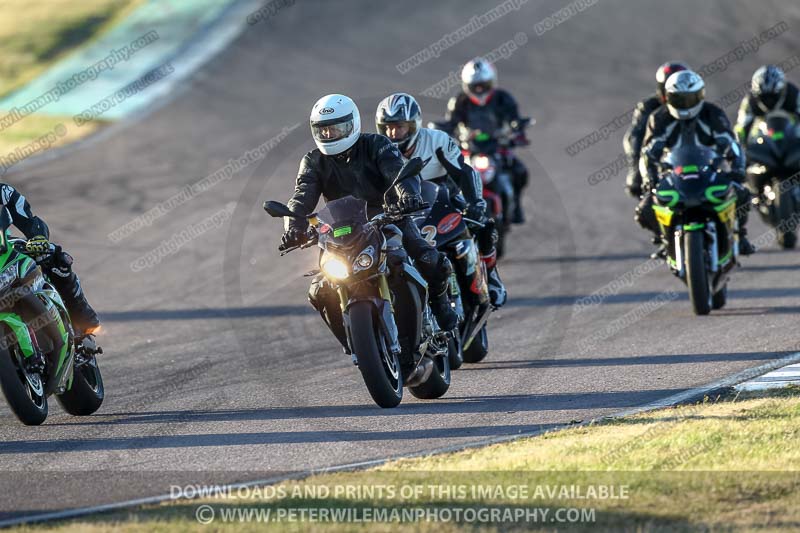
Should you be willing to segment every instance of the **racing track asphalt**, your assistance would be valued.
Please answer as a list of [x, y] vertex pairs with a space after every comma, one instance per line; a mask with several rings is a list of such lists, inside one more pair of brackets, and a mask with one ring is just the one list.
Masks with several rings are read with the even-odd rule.
[[[800, 7], [786, 1], [645, 1], [599, 0], [539, 37], [533, 28], [567, 2], [529, 2], [402, 76], [395, 65], [498, 4], [494, 2], [329, 2], [301, 0], [254, 26], [186, 82], [179, 95], [154, 112], [59, 157], [8, 175], [50, 224], [55, 239], [72, 252], [90, 298], [105, 318], [103, 369], [108, 399], [99, 414], [81, 420], [63, 414], [53, 400], [51, 417], [42, 428], [20, 426], [5, 405], [0, 406], [0, 519], [168, 493], [172, 484], [252, 480], [280, 473], [410, 453], [584, 420], [647, 403], [798, 350], [797, 315], [800, 311], [799, 256], [769, 247], [748, 259], [731, 283], [729, 307], [706, 318], [693, 317], [684, 288], [662, 268], [642, 268], [651, 246], [632, 220], [633, 202], [622, 193], [624, 172], [592, 186], [587, 178], [620, 155], [622, 129], [572, 157], [564, 148], [625, 112], [652, 88], [654, 68], [665, 59], [683, 59], [694, 65], [709, 63], [781, 20], [792, 30], [800, 23]], [[457, 69], [467, 58], [492, 51], [516, 36], [523, 43], [498, 63], [501, 83], [538, 122], [530, 131], [532, 147], [520, 153], [531, 169], [531, 185], [526, 194], [528, 224], [512, 231], [509, 254], [501, 266], [512, 300], [491, 319], [491, 353], [485, 362], [457, 372], [448, 395], [439, 401], [420, 401], [408, 396], [397, 410], [380, 410], [373, 405], [356, 370], [306, 303], [304, 272], [313, 267], [314, 253], [277, 257], [280, 224], [262, 213], [262, 200], [289, 198], [298, 160], [311, 145], [305, 121], [312, 102], [329, 91], [350, 94], [360, 103], [364, 127], [371, 132], [374, 106], [387, 93], [402, 90], [417, 94]], [[280, 132], [294, 128], [264, 159], [166, 213], [152, 224], [115, 244], [109, 233]], [[746, 82], [758, 64], [782, 60], [797, 51], [790, 30], [706, 78], [711, 101]], [[130, 264], [179, 232], [216, 215], [212, 228], [163, 258], [157, 266], [134, 272]], [[572, 304], [617, 279], [644, 270], [600, 305], [577, 311]], [[420, 98], [426, 119], [442, 115], [444, 99]], [[751, 234], [759, 237], [767, 228], [754, 219]]]

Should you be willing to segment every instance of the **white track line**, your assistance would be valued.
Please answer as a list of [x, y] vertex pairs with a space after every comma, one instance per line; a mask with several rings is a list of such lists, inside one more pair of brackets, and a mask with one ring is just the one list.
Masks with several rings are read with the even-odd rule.
[[[574, 424], [564, 424], [555, 429], [543, 428], [535, 431], [490, 438], [465, 444], [456, 445], [391, 457], [316, 469], [310, 469], [292, 474], [257, 480], [218, 486], [220, 490], [233, 492], [241, 488], [272, 485], [289, 480], [303, 479], [314, 475], [363, 469], [380, 466], [392, 461], [446, 453], [451, 453], [535, 436], [565, 428], [591, 424], [595, 419]], [[709, 392], [730, 387], [781, 367], [800, 361], [800, 351], [792, 354], [740, 372], [714, 382], [673, 395], [642, 406], [625, 410], [602, 418], [606, 419], [623, 417], [677, 405], [704, 396]], [[18, 525], [76, 518], [94, 514], [174, 501], [187, 500], [192, 498], [173, 498], [170, 494], [162, 495], [102, 505], [41, 514], [0, 521], [0, 529]]]

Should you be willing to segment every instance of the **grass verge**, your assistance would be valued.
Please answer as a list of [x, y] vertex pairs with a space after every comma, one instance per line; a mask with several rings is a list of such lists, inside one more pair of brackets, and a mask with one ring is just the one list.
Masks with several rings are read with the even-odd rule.
[[34, 78], [52, 64], [105, 30], [130, 12], [141, 0], [49, 0], [38, 2], [27, 0], [0, 0], [0, 96], [6, 95]]
[[[265, 488], [244, 489], [207, 498], [172, 503], [43, 527], [58, 532], [286, 531], [427, 531], [441, 533], [471, 529], [490, 531], [663, 531], [728, 530], [793, 531], [800, 528], [800, 450], [797, 445], [800, 428], [800, 388], [791, 388], [722, 399], [577, 427], [540, 436], [456, 453], [395, 462], [373, 470], [324, 475]], [[338, 512], [337, 523], [313, 521], [308, 518], [333, 520]], [[212, 524], [199, 524], [198, 517], [205, 521], [213, 514]], [[370, 522], [369, 518], [387, 518], [387, 522]]]
[[[33, 79], [55, 62], [105, 31], [144, 0], [49, 0], [38, 2], [27, 0], [0, 0], [0, 96], [10, 93]], [[0, 175], [4, 173], [18, 161], [53, 147], [69, 143], [91, 133], [103, 125], [102, 121], [90, 122], [78, 128], [69, 117], [61, 117], [42, 114], [32, 114], [0, 132]], [[8, 111], [0, 110], [0, 117]]]

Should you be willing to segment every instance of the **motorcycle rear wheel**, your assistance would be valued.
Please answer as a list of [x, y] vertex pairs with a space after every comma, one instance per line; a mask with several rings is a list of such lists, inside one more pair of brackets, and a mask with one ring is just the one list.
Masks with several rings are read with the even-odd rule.
[[448, 391], [451, 381], [451, 368], [448, 356], [439, 356], [434, 362], [434, 369], [428, 379], [419, 385], [413, 387], [409, 387], [409, 390], [414, 397], [421, 399], [434, 399], [442, 397]]
[[477, 363], [483, 360], [488, 355], [489, 346], [488, 335], [486, 326], [485, 324], [475, 336], [468, 348], [463, 351], [463, 358], [466, 363]]
[[76, 416], [87, 416], [96, 412], [101, 406], [104, 400], [104, 386], [101, 374], [95, 358], [75, 368], [71, 388], [56, 397], [58, 402], [67, 413]]

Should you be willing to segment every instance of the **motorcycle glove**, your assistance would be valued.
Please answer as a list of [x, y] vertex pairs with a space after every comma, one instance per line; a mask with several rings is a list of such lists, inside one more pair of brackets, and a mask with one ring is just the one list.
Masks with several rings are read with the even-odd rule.
[[37, 257], [47, 254], [53, 251], [53, 247], [46, 237], [39, 235], [31, 238], [25, 243], [25, 250], [26, 254]]
[[400, 212], [406, 214], [420, 210], [424, 204], [421, 195], [415, 194], [404, 193], [400, 195], [397, 203], [397, 207]]
[[306, 240], [306, 232], [298, 228], [294, 227], [290, 227], [283, 233], [279, 250], [283, 250], [304, 244]]
[[469, 205], [468, 205], [464, 213], [467, 218], [483, 223], [486, 215], [486, 201], [482, 199]]

